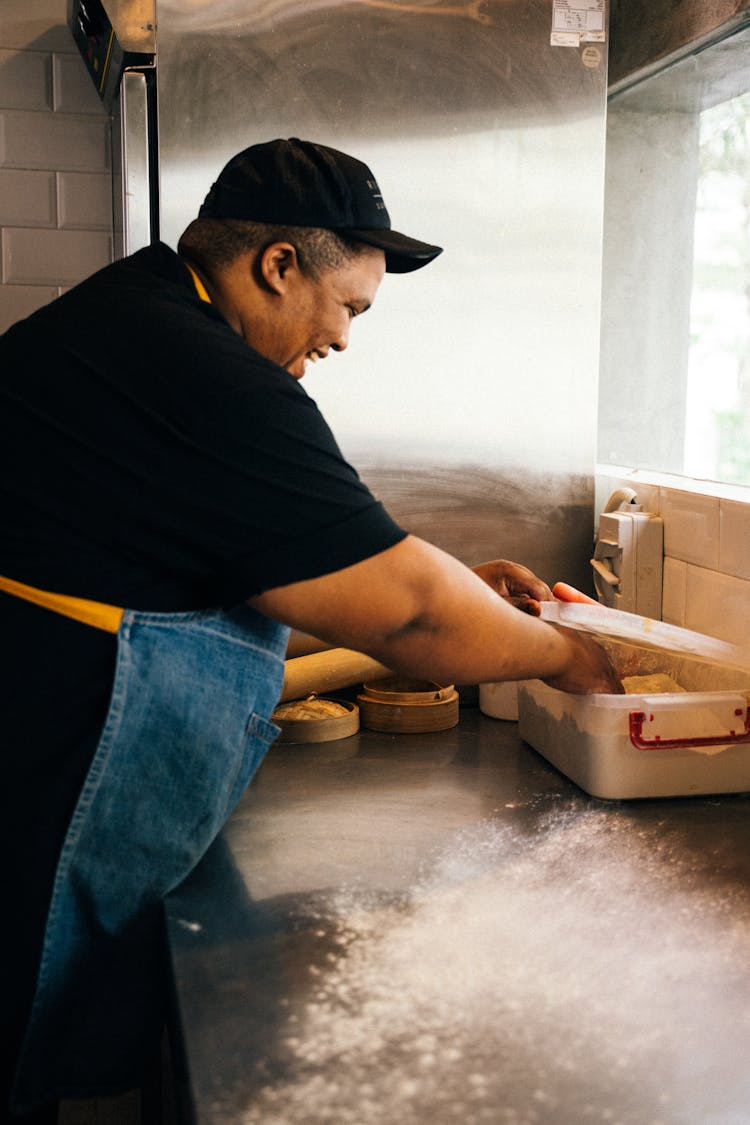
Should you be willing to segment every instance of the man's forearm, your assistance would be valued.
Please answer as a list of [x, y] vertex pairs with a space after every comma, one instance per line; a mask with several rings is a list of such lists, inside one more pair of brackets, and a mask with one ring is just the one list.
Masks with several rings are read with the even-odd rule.
[[439, 680], [468, 683], [539, 677], [577, 692], [617, 690], [609, 664], [598, 647], [566, 630], [559, 630], [510, 606], [465, 565], [426, 542], [410, 537], [397, 546], [352, 567], [319, 578], [271, 590], [252, 600], [251, 604], [268, 615], [335, 644], [360, 649], [400, 672]]

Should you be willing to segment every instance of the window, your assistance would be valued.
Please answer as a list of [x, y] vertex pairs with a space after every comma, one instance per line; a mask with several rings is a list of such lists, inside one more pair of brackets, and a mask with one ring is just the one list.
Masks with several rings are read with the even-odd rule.
[[687, 386], [684, 468], [692, 476], [750, 485], [750, 92], [702, 111], [699, 129], [699, 168], [695, 217]]
[[628, 467], [675, 473], [750, 486], [750, 31], [742, 30], [612, 95], [608, 112], [598, 460]]

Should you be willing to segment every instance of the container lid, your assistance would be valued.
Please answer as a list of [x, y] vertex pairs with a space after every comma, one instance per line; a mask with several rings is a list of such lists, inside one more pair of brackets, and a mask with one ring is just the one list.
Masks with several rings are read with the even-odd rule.
[[547, 622], [590, 633], [600, 637], [631, 643], [639, 647], [680, 653], [714, 663], [750, 672], [750, 650], [689, 630], [652, 619], [599, 605], [557, 601], [540, 602], [540, 617]]

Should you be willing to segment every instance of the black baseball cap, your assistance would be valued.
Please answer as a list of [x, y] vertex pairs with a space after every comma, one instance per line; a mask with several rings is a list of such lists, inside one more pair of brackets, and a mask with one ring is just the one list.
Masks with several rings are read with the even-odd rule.
[[442, 248], [412, 238], [392, 230], [389, 215], [373, 173], [363, 162], [332, 148], [295, 138], [274, 140], [249, 147], [233, 157], [224, 167], [200, 208], [199, 217], [241, 219], [280, 225], [301, 226], [328, 229], [385, 251], [387, 272], [412, 272], [427, 264], [441, 253]]

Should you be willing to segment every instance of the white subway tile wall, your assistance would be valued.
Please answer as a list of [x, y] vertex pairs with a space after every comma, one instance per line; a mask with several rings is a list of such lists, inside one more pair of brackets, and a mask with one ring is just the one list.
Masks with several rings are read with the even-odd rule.
[[685, 628], [686, 606], [687, 570], [688, 564], [680, 560], [665, 556], [663, 570], [662, 611], [662, 621]]
[[[0, 158], [3, 168], [48, 168], [68, 170], [103, 172], [109, 166], [109, 124], [107, 118], [89, 118], [83, 115], [70, 115], [13, 110], [2, 110], [4, 135]], [[97, 96], [92, 84], [92, 96]]]
[[108, 262], [111, 243], [110, 235], [96, 231], [74, 231], [7, 228], [3, 233], [3, 276], [5, 284], [47, 285], [53, 280], [60, 285], [76, 283]]
[[724, 573], [750, 581], [750, 520], [748, 520], [748, 505], [741, 503], [722, 499], [720, 508], [719, 569]]
[[56, 178], [54, 172], [44, 171], [29, 171], [0, 168], [0, 227], [38, 228], [54, 228], [56, 224]]
[[664, 520], [664, 551], [666, 556], [680, 559], [711, 570], [719, 570], [719, 498], [668, 489], [660, 495], [661, 514]]
[[0, 330], [4, 330], [2, 326], [2, 318], [7, 320], [6, 327], [28, 316], [43, 305], [48, 303], [59, 295], [58, 287], [16, 285], [0, 286]]
[[747, 645], [750, 634], [750, 598], [748, 594], [750, 584], [739, 579], [717, 572], [687, 565], [686, 612], [685, 627], [742, 646]]
[[[662, 619], [669, 623], [697, 631], [750, 649], [750, 501], [737, 498], [744, 490], [715, 488], [718, 495], [707, 494], [712, 487], [708, 482], [697, 482], [698, 491], [640, 480], [638, 473], [619, 476], [613, 472], [598, 472], [596, 481], [597, 513], [602, 510], [609, 495], [620, 487], [632, 487], [644, 508], [662, 516], [664, 523], [664, 554]], [[732, 498], [721, 495], [722, 491], [732, 492]]]
[[0, 42], [4, 48], [29, 49], [74, 53], [76, 48], [66, 25], [66, 0], [3, 0], [0, 4]]
[[8, 109], [49, 110], [52, 106], [51, 55], [32, 51], [13, 51], [0, 48], [0, 105]]
[[66, 25], [66, 0], [3, 0], [0, 9], [0, 333], [112, 260], [112, 226], [111, 125]]
[[58, 225], [62, 230], [99, 230], [111, 234], [112, 226], [112, 183], [110, 174], [59, 172], [57, 176], [57, 203]]

